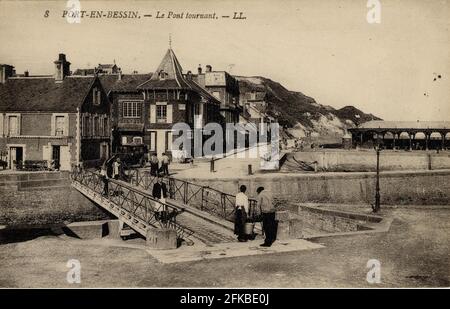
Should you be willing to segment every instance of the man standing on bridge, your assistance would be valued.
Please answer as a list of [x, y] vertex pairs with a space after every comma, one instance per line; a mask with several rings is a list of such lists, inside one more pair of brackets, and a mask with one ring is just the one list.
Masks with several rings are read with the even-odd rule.
[[155, 153], [153, 153], [151, 154], [150, 163], [150, 175], [153, 176], [157, 176], [159, 173], [159, 161]]
[[158, 176], [157, 177], [157, 181], [154, 183], [152, 191], [152, 196], [156, 199], [160, 200], [161, 202], [165, 202], [165, 200], [167, 197], [167, 188], [166, 184], [162, 181], [163, 179], [162, 177]]
[[264, 191], [264, 187], [258, 187], [257, 190], [258, 195], [257, 198], [257, 203], [261, 210], [263, 218], [263, 228], [265, 235], [265, 239], [264, 243], [259, 246], [266, 247], [270, 247], [275, 240], [276, 240], [276, 236], [277, 226], [275, 219], [275, 209], [272, 202], [272, 199], [266, 191]]
[[102, 194], [103, 196], [107, 196], [109, 195], [108, 184], [108, 179], [107, 170], [106, 161], [102, 166], [100, 172], [101, 177], [104, 185]]
[[169, 158], [166, 153], [163, 153], [162, 155], [161, 162], [161, 166], [162, 174], [166, 176], [169, 176], [169, 172], [168, 168], [170, 159]]
[[113, 178], [116, 179], [116, 180], [120, 178], [121, 170], [120, 158], [117, 158], [113, 163], [112, 168], [113, 166]]
[[245, 194], [246, 190], [246, 186], [241, 184], [240, 188], [240, 192], [236, 195], [235, 202], [235, 221], [234, 234], [238, 235], [238, 242], [247, 242], [247, 236], [245, 233], [245, 224], [247, 219], [247, 215], [249, 210], [249, 203], [247, 195]]
[[165, 183], [163, 182], [163, 178], [158, 176], [157, 175], [157, 180], [153, 186], [152, 195], [154, 198], [161, 202], [161, 206], [157, 209], [155, 216], [156, 220], [160, 220], [164, 223], [170, 220], [171, 218], [176, 216], [176, 215], [180, 212], [175, 209], [174, 208], [172, 212], [169, 212], [165, 205], [167, 196], [167, 187]]

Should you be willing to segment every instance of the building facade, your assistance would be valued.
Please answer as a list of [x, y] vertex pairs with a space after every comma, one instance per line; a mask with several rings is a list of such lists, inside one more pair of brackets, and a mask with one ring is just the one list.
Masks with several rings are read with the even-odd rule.
[[[161, 62], [155, 71], [148, 79], [137, 84], [138, 79], [136, 74], [122, 76], [122, 82], [118, 82], [111, 88], [110, 99], [113, 105], [112, 110], [112, 117], [115, 131], [113, 148], [124, 143], [143, 143], [148, 146], [148, 150], [160, 156], [165, 153], [176, 157], [181, 149], [172, 149], [172, 143], [177, 136], [172, 129], [175, 123], [187, 123], [191, 129], [201, 129], [209, 122], [216, 122], [223, 124], [224, 120], [220, 113], [220, 102], [196, 82], [190, 72], [183, 74], [182, 68], [172, 49], [168, 49]], [[191, 151], [194, 145], [193, 139], [190, 143]], [[140, 76], [145, 79], [145, 74]]]
[[198, 68], [198, 73], [194, 78], [198, 84], [204, 88], [220, 102], [220, 113], [224, 118], [226, 123], [232, 123], [234, 124], [239, 122], [239, 116], [242, 111], [239, 105], [239, 84], [237, 80], [226, 71], [213, 71], [211, 65], [207, 65], [204, 74], [201, 67]]
[[109, 102], [100, 80], [95, 76], [76, 77], [70, 75], [70, 64], [64, 54], [60, 54], [55, 63], [55, 72], [54, 76], [38, 77], [29, 76], [25, 77], [7, 76], [0, 85], [0, 151], [6, 154], [7, 167], [13, 169], [29, 161], [46, 161], [48, 166], [53, 166], [62, 170], [70, 170], [72, 165], [94, 162], [108, 157], [111, 131], [109, 121]]

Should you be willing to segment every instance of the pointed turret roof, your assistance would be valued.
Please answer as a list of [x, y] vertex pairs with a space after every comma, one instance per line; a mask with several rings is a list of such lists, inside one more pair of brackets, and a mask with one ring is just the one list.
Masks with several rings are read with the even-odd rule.
[[207, 90], [203, 88], [197, 83], [191, 79], [187, 78], [183, 75], [182, 68], [175, 54], [171, 48], [169, 48], [158, 67], [149, 80], [139, 85], [136, 89], [146, 90], [169, 89], [181, 89], [195, 91], [203, 98], [215, 104], [220, 104], [220, 101], [210, 94]]
[[172, 49], [168, 49], [165, 55], [156, 70], [152, 76], [148, 81], [144, 83], [139, 86], [140, 89], [193, 89], [186, 80], [182, 72], [182, 68], [175, 54]]

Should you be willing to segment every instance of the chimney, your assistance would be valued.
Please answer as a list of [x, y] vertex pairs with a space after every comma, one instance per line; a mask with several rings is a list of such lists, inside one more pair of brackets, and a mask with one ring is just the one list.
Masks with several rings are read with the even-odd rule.
[[206, 65], [206, 72], [211, 72], [212, 70], [212, 66], [210, 65]]
[[66, 60], [66, 55], [61, 53], [60, 52], [58, 59], [59, 60], [54, 61], [55, 67], [55, 82], [61, 82], [63, 81], [65, 77], [70, 75], [70, 64], [71, 63]]
[[14, 68], [12, 65], [4, 64], [0, 64], [0, 83], [5, 83], [7, 79], [13, 76], [14, 74]]
[[24, 71], [24, 77], [29, 77], [29, 71], [27, 70], [28, 71]]
[[118, 79], [119, 81], [122, 80], [122, 72], [120, 68], [119, 67], [118, 74]]
[[198, 69], [198, 74], [202, 74], [202, 68], [200, 63]]
[[186, 75], [186, 77], [188, 80], [192, 80], [192, 72], [190, 71], [188, 71]]

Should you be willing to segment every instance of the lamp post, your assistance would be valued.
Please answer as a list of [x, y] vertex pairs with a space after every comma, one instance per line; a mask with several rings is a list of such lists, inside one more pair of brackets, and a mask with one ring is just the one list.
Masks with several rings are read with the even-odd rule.
[[381, 148], [379, 142], [374, 146], [374, 148], [376, 152], [377, 160], [376, 158], [377, 163], [376, 168], [376, 179], [375, 198], [375, 205], [372, 205], [373, 212], [375, 213], [379, 211], [381, 207], [380, 202], [380, 195], [379, 176], [379, 160]]

